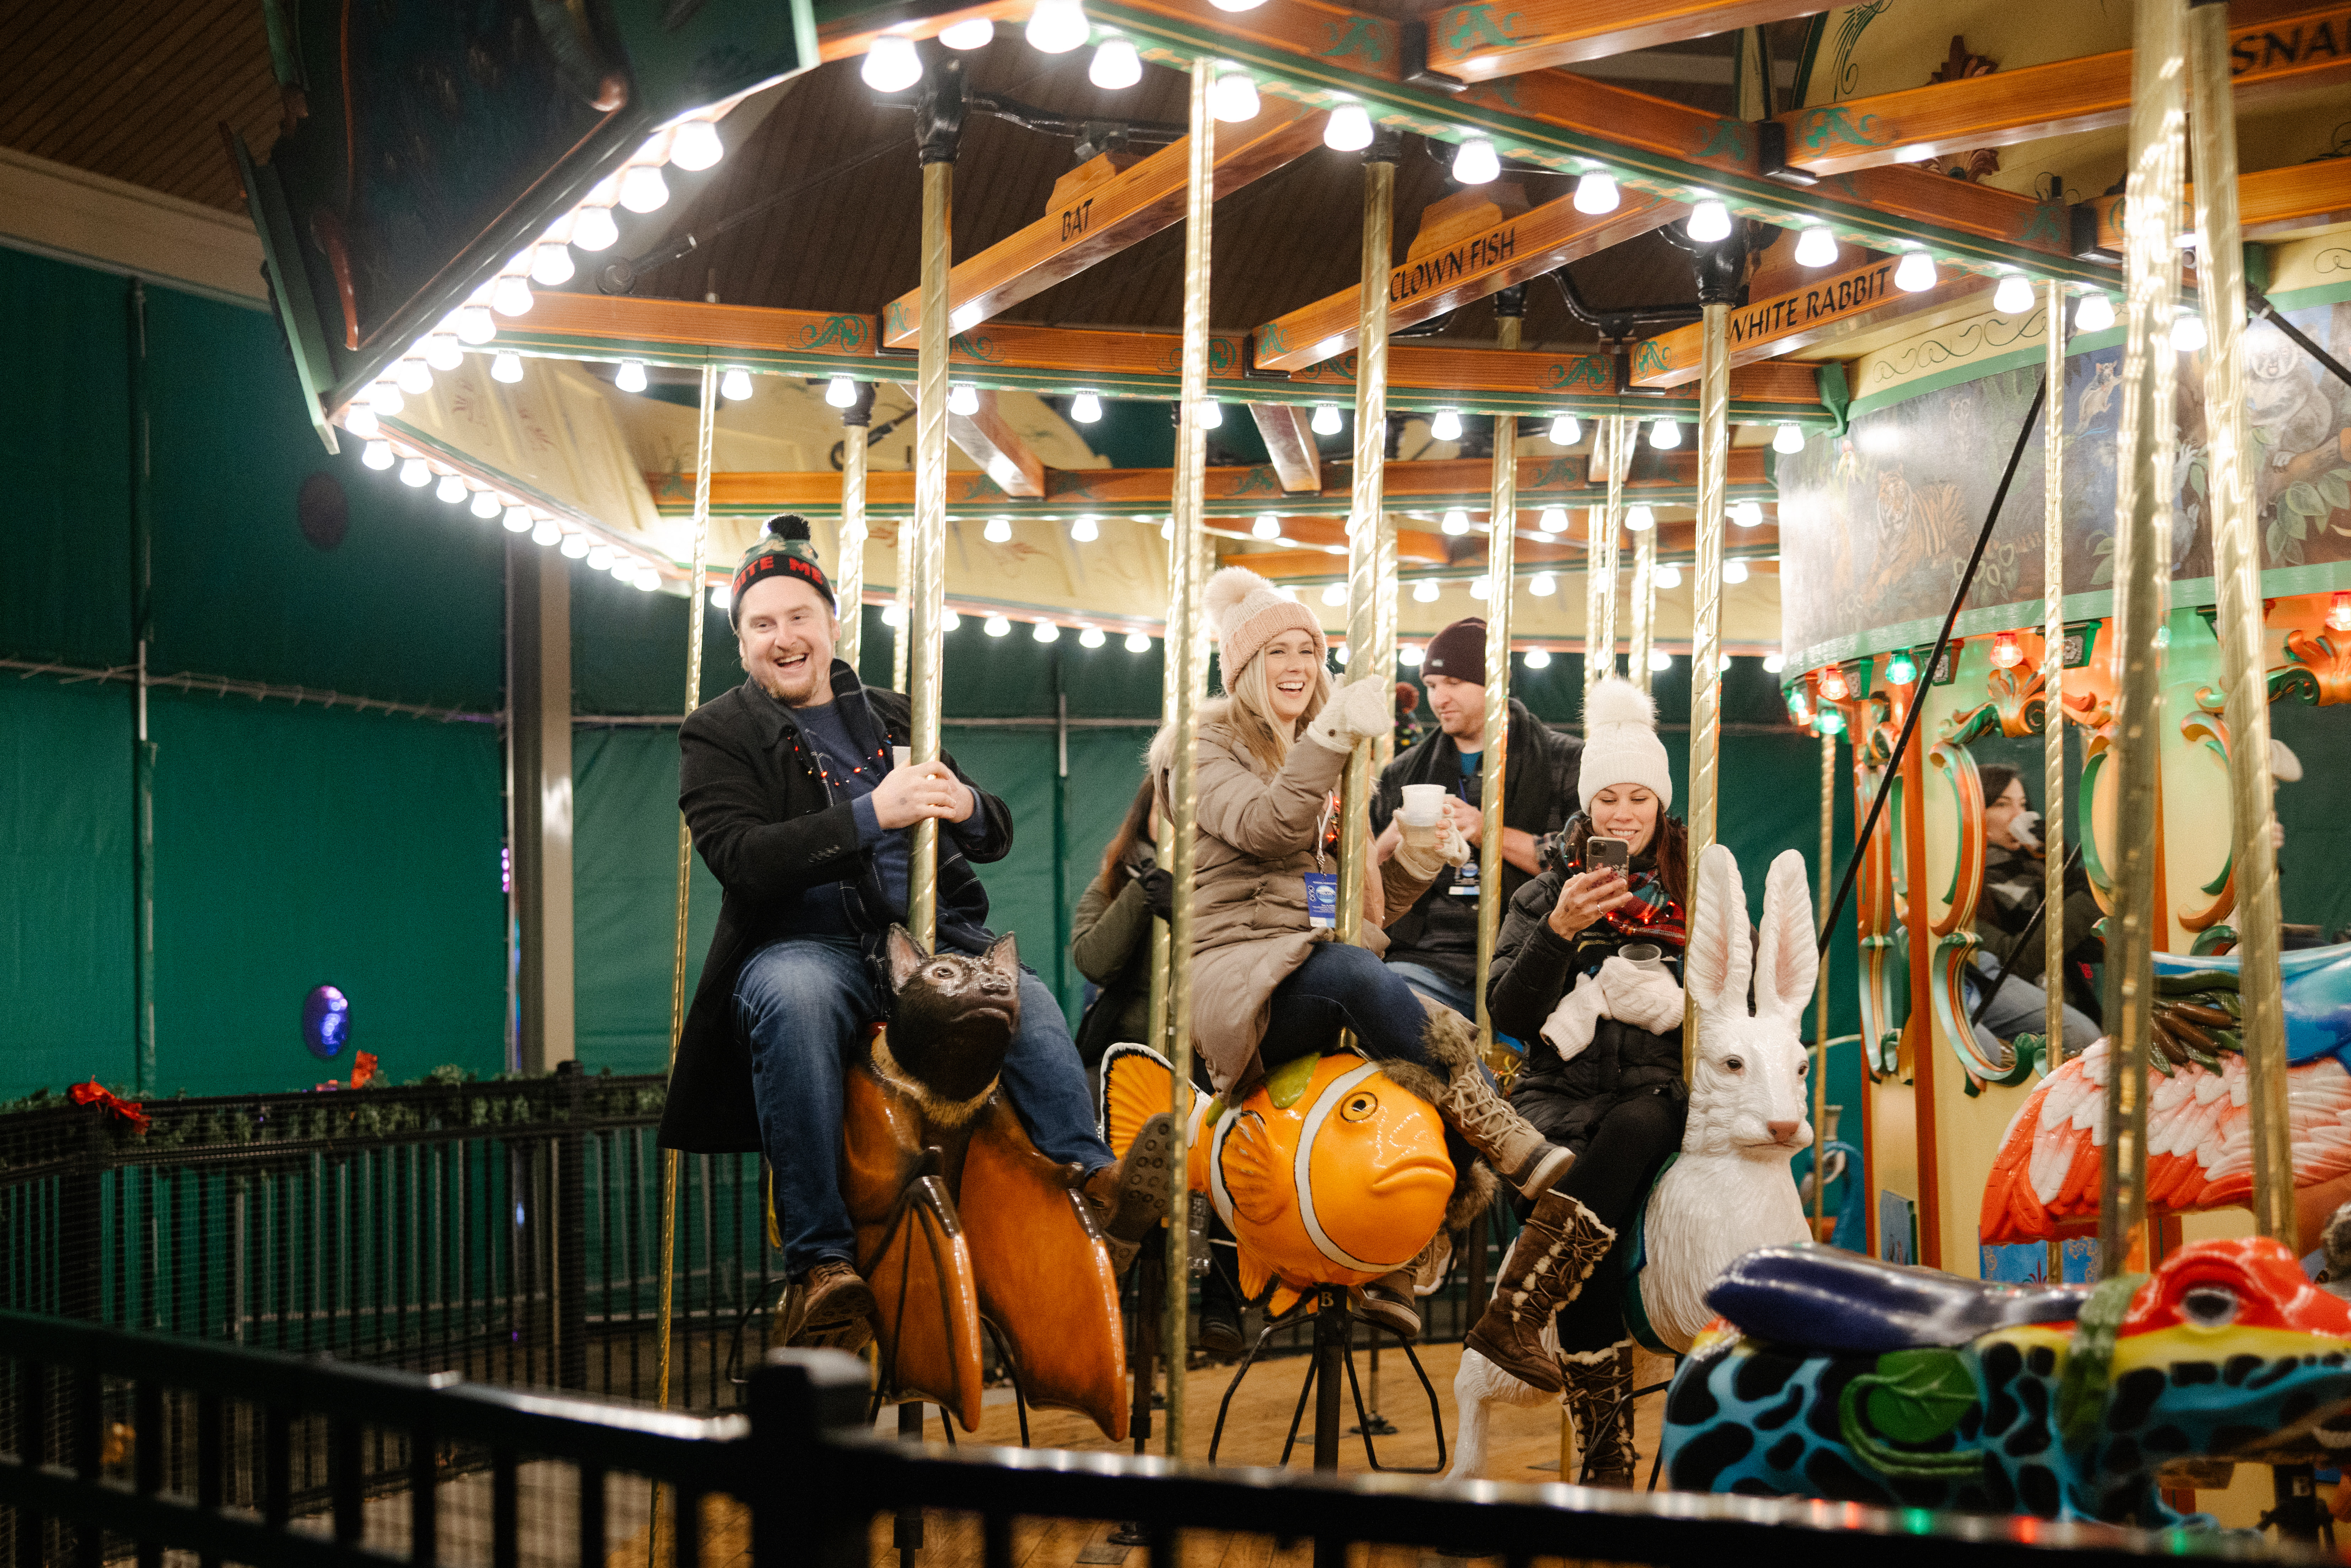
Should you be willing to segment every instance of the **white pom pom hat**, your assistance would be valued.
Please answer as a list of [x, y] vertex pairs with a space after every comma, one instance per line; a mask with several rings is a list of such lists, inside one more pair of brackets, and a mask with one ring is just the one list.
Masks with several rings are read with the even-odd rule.
[[1212, 575], [1204, 591], [1203, 606], [1217, 633], [1221, 683], [1228, 692], [1240, 673], [1271, 638], [1286, 630], [1303, 630], [1312, 636], [1317, 658], [1326, 655], [1328, 644], [1315, 618], [1305, 606], [1280, 593], [1267, 580], [1243, 567], [1228, 567]]
[[1674, 797], [1666, 751], [1656, 732], [1656, 708], [1650, 696], [1627, 682], [1613, 676], [1599, 680], [1587, 695], [1584, 710], [1584, 739], [1579, 775], [1579, 803], [1587, 810], [1598, 791], [1614, 785], [1636, 784], [1650, 789], [1659, 799], [1661, 810], [1670, 809]]

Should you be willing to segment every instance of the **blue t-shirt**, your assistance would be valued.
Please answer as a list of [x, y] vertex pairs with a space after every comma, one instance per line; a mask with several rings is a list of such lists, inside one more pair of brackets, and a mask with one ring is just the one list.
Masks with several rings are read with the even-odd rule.
[[870, 852], [890, 919], [904, 919], [906, 911], [912, 840], [908, 830], [882, 830], [871, 797], [890, 767], [889, 753], [878, 738], [869, 746], [853, 737], [839, 703], [798, 707], [791, 711], [811, 758], [819, 766], [834, 803], [851, 803], [862, 846]]

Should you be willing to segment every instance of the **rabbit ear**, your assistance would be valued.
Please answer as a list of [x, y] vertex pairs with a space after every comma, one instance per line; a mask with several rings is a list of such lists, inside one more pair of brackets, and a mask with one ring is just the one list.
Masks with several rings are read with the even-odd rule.
[[1813, 912], [1802, 853], [1791, 848], [1775, 858], [1768, 873], [1758, 951], [1755, 989], [1758, 1013], [1774, 1010], [1786, 1017], [1799, 1018], [1813, 998], [1817, 972], [1817, 947], [1813, 931]]
[[1705, 849], [1698, 866], [1696, 920], [1689, 931], [1685, 963], [1685, 985], [1701, 1010], [1748, 1017], [1747, 996], [1750, 975], [1750, 949], [1744, 887], [1733, 853], [1719, 842]]

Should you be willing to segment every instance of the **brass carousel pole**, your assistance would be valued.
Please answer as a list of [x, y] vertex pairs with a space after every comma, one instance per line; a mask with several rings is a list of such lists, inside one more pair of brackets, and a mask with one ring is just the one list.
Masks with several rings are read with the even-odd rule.
[[[1818, 967], [1815, 1038], [1812, 1065], [1814, 1204], [1813, 1228], [1816, 1239], [1825, 1240], [1827, 1159], [1826, 1087], [1831, 1007], [1829, 950], [1826, 942], [1822, 944]], [[1831, 907], [1834, 846], [1834, 807], [1837, 784], [1837, 751], [1834, 733], [1822, 729], [1816, 907], [1817, 918], [1825, 925]]]
[[1169, 1457], [1183, 1457], [1189, 1291], [1192, 1283], [1186, 1133], [1190, 1121], [1192, 1049], [1196, 728], [1201, 685], [1202, 472], [1207, 430], [1200, 418], [1207, 397], [1215, 125], [1209, 99], [1217, 62], [1202, 57], [1193, 62], [1190, 81], [1183, 314], [1167, 654], [1175, 667], [1174, 736], [1168, 821], [1173, 892], [1167, 1009], [1172, 1079], [1171, 1105], [1178, 1140], [1170, 1160], [1171, 1205], [1166, 1244], [1165, 1322], [1160, 1337], [1166, 1368], [1165, 1443]]
[[[1488, 975], [1497, 940], [1502, 904], [1504, 817], [1510, 716], [1510, 646], [1517, 490], [1517, 415], [1496, 413], [1492, 444], [1485, 691], [1485, 737], [1481, 766], [1481, 826], [1475, 981], [1479, 1053], [1491, 1063], [1494, 1053], [1494, 1031], [1486, 999]], [[1524, 291], [1515, 287], [1496, 298], [1498, 347], [1507, 352], [1520, 349], [1523, 328]]]
[[1654, 637], [1656, 562], [1656, 530], [1654, 521], [1648, 528], [1632, 531], [1634, 560], [1628, 591], [1630, 599], [1626, 678], [1642, 692], [1651, 692], [1653, 674], [1649, 664]]
[[[1718, 247], [1697, 259], [1702, 319], [1693, 607], [1687, 823], [1688, 908], [1685, 916], [1694, 931], [1698, 915], [1700, 856], [1715, 841], [1719, 759], [1721, 603], [1728, 451], [1728, 317], [1744, 251]], [[1686, 998], [1684, 1051], [1686, 1077], [1695, 1064], [1698, 1014], [1694, 998]]]
[[2273, 836], [2273, 802], [2257, 531], [2249, 487], [2244, 362], [2245, 286], [2238, 203], [2238, 160], [2226, 6], [2204, 4], [2189, 9], [2186, 25], [2195, 157], [2193, 187], [2200, 305], [2208, 333], [2204, 391], [2209, 438], [2209, 478], [2229, 754], [2243, 1047], [2248, 1080], [2255, 1231], [2299, 1249], [2294, 1194], [2280, 967], [2281, 916]]
[[1604, 433], [1606, 498], [1602, 523], [1602, 537], [1596, 569], [1599, 575], [1597, 636], [1599, 664], [1597, 676], [1591, 671], [1593, 636], [1587, 635], [1587, 682], [1614, 672], [1617, 627], [1619, 619], [1618, 583], [1624, 515], [1623, 487], [1629, 458], [1630, 421], [1613, 416], [1595, 423], [1595, 456], [1599, 455]]
[[[1349, 519], [1348, 632], [1349, 679], [1394, 681], [1393, 648], [1382, 662], [1378, 601], [1383, 513], [1387, 349], [1388, 269], [1391, 262], [1394, 190], [1397, 141], [1382, 134], [1364, 154], [1364, 196], [1360, 262], [1358, 373], [1352, 505]], [[1354, 748], [1343, 775], [1337, 925], [1340, 940], [1360, 944], [1363, 932], [1363, 892], [1370, 857], [1366, 811], [1371, 782], [1372, 747], [1367, 743]]]
[[909, 683], [909, 603], [910, 538], [913, 531], [912, 519], [901, 523], [895, 547], [897, 564], [893, 602], [897, 623], [893, 632], [891, 689], [905, 693]]
[[842, 505], [836, 577], [840, 625], [836, 654], [854, 670], [861, 669], [864, 549], [869, 536], [866, 517], [868, 459], [867, 431], [870, 425], [873, 397], [872, 383], [860, 382], [857, 400], [842, 413]]
[[[901, 593], [905, 609], [899, 639], [905, 649], [912, 724], [911, 759], [916, 766], [936, 760], [939, 751], [941, 630], [944, 610], [944, 567], [948, 473], [949, 310], [953, 181], [965, 102], [961, 63], [950, 57], [932, 61], [922, 86], [916, 110], [923, 201], [920, 237], [920, 307], [914, 456], [915, 498], [912, 528], [901, 538]], [[918, 945], [927, 952], [935, 947], [938, 821], [926, 817], [915, 825], [910, 868], [907, 924]]]
[[[688, 581], [687, 674], [683, 711], [689, 716], [698, 706], [707, 591], [703, 580], [706, 566], [713, 442], [718, 374], [715, 366], [705, 364], [700, 385], [691, 575]], [[656, 1405], [667, 1407], [671, 1379], [677, 1190], [680, 1168], [679, 1151], [663, 1150], [660, 1172]], [[669, 1065], [674, 1073], [684, 1019], [686, 998], [684, 981], [688, 956], [692, 843], [690, 830], [681, 811], [678, 827]], [[655, 1484], [648, 1531], [650, 1561], [661, 1563], [668, 1551], [664, 1539], [660, 1485]]]
[[2181, 195], [2185, 102], [2184, 0], [2138, 0], [2134, 22], [2132, 107], [2125, 218], [2126, 345], [2121, 379], [2114, 586], [2117, 689], [2116, 700], [2116, 904], [2108, 941], [2110, 1060], [2100, 1222], [2102, 1278], [2114, 1279], [2130, 1270], [2145, 1212], [2147, 1058], [2152, 1027], [2155, 886], [2157, 857], [2161, 652], [2158, 640], [2167, 612], [2168, 546], [2174, 482], [2176, 353], [2170, 345], [2179, 267], [2173, 224]]
[[[2063, 1052], [2064, 872], [2066, 852], [2064, 685], [2064, 606], [2063, 444], [2065, 340], [2064, 284], [2053, 279], [2046, 285], [2044, 308], [2047, 322], [2044, 414], [2043, 625], [2043, 851], [2045, 858], [2043, 917], [2045, 1009], [2043, 1061], [2053, 1071]], [[2054, 1269], [2050, 1282], [2059, 1282]]]

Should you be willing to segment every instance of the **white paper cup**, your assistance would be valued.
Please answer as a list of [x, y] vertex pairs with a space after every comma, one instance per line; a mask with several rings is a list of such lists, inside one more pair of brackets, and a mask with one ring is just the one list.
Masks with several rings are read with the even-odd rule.
[[893, 746], [892, 749], [893, 770], [907, 768], [911, 766], [911, 747], [903, 746]]
[[1448, 791], [1440, 784], [1403, 785], [1400, 817], [1405, 824], [1415, 827], [1434, 825], [1439, 821]]

